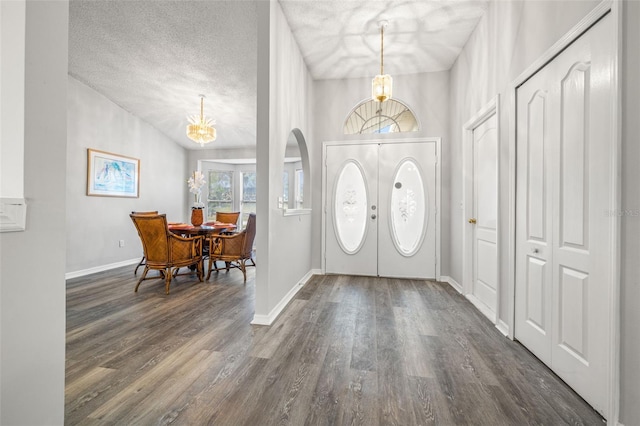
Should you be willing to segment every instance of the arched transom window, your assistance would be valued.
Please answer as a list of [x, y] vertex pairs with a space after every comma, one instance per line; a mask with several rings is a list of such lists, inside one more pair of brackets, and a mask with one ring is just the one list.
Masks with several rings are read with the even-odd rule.
[[344, 134], [394, 133], [395, 132], [410, 132], [419, 130], [419, 124], [414, 114], [408, 106], [402, 102], [396, 99], [390, 99], [384, 102], [380, 102], [368, 99], [358, 104], [351, 112], [346, 119], [344, 126]]

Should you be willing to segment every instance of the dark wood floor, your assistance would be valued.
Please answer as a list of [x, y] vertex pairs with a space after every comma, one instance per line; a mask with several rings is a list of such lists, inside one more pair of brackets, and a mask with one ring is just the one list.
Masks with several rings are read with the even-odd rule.
[[247, 284], [242, 284], [242, 274], [237, 270], [212, 276], [212, 282], [198, 283], [195, 277], [184, 276], [174, 280], [169, 297], [165, 295], [163, 281], [145, 281], [135, 295], [133, 266], [67, 281], [67, 308], [66, 424], [154, 425], [159, 424], [200, 425], [388, 425], [447, 425], [602, 424], [602, 420], [590, 407], [520, 345], [505, 338], [461, 296], [446, 284], [425, 281], [339, 276], [316, 276], [304, 287], [272, 326], [251, 326], [254, 301], [254, 268], [250, 268]]

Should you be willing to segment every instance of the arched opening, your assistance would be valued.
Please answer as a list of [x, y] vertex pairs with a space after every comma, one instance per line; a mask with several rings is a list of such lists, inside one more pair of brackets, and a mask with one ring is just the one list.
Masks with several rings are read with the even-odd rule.
[[308, 150], [305, 138], [300, 129], [294, 128], [290, 133], [287, 139], [283, 169], [283, 187], [282, 208], [289, 210], [310, 209], [311, 205], [310, 188], [310, 174]]

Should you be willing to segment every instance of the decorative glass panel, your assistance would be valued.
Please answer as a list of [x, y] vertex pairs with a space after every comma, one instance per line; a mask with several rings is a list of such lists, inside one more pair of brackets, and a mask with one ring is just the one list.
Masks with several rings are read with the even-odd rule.
[[418, 251], [422, 243], [427, 226], [427, 217], [424, 182], [419, 168], [414, 160], [406, 159], [397, 167], [391, 190], [390, 222], [392, 238], [397, 250], [404, 256], [412, 256]]
[[334, 228], [338, 242], [344, 251], [348, 254], [354, 254], [360, 249], [364, 240], [367, 223], [367, 194], [364, 174], [358, 164], [349, 159], [343, 166], [336, 181], [334, 193]]

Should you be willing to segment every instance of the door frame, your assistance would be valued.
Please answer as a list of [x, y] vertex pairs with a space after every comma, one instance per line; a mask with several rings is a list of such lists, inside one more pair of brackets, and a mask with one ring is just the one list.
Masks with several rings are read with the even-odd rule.
[[326, 155], [328, 146], [353, 145], [378, 144], [417, 143], [434, 143], [436, 148], [436, 180], [435, 184], [436, 192], [435, 196], [436, 208], [435, 232], [436, 256], [436, 280], [441, 281], [441, 192], [442, 183], [441, 172], [441, 137], [426, 137], [424, 138], [396, 139], [382, 139], [362, 140], [340, 141], [324, 141], [322, 144], [322, 198], [321, 221], [321, 270], [322, 274], [326, 274], [326, 241], [327, 229], [326, 225], [327, 205], [327, 190]]
[[[499, 320], [498, 327], [506, 332], [507, 337], [514, 340], [515, 322], [516, 241], [516, 161], [517, 149], [516, 108], [516, 89], [525, 82], [597, 22], [607, 14], [611, 15], [613, 31], [612, 38], [612, 106], [610, 111], [612, 120], [611, 141], [612, 141], [611, 176], [612, 187], [608, 206], [603, 206], [603, 211], [619, 211], [621, 207], [621, 180], [619, 176], [621, 160], [621, 120], [620, 107], [621, 97], [619, 60], [622, 49], [622, 6], [619, 2], [611, 0], [603, 0], [583, 19], [526, 69], [508, 87], [508, 108], [510, 121], [515, 124], [510, 125], [508, 143], [509, 154], [508, 173], [508, 245], [507, 249], [508, 263], [506, 298], [508, 302], [508, 311], [501, 315], [508, 323]], [[612, 237], [609, 245], [611, 270], [610, 275], [611, 286], [610, 291], [610, 317], [608, 318], [610, 358], [608, 391], [609, 395], [608, 424], [618, 424], [619, 412], [620, 379], [619, 375], [620, 357], [620, 216], [612, 215], [610, 230]]]
[[496, 115], [497, 141], [497, 151], [499, 156], [501, 149], [500, 131], [501, 127], [500, 116], [500, 94], [493, 98], [463, 125], [463, 214], [462, 230], [463, 240], [463, 293], [467, 299], [496, 325], [499, 317], [499, 305], [502, 289], [500, 277], [500, 256], [501, 246], [500, 242], [501, 234], [501, 220], [500, 207], [502, 199], [500, 189], [501, 176], [500, 157], [496, 158], [497, 174], [497, 185], [496, 189], [497, 199], [497, 216], [496, 239], [497, 260], [496, 269], [497, 278], [496, 289], [496, 312], [491, 313], [480, 304], [473, 294], [473, 242], [474, 230], [467, 222], [473, 211], [474, 201], [473, 197], [474, 183], [474, 157], [473, 134], [474, 130], [493, 116]]

